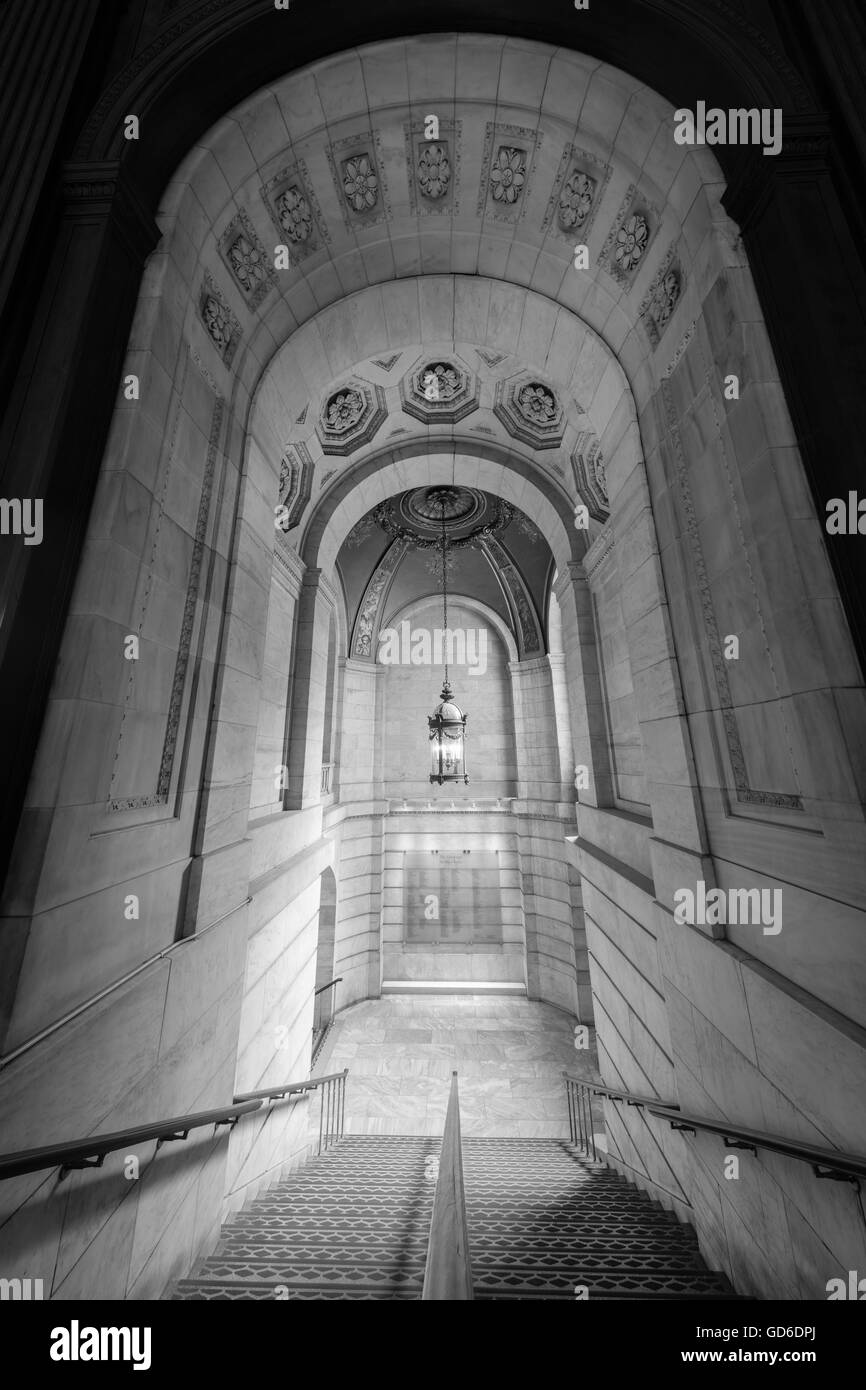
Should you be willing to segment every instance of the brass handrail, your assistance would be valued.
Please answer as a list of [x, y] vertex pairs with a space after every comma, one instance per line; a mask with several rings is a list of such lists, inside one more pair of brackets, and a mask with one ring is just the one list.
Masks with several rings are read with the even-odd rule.
[[719, 1135], [728, 1147], [748, 1149], [755, 1153], [760, 1149], [781, 1154], [810, 1165], [816, 1177], [856, 1182], [866, 1177], [866, 1156], [826, 1149], [765, 1132], [750, 1129], [728, 1121], [699, 1117], [681, 1112], [678, 1105], [589, 1082], [563, 1071], [568, 1105], [571, 1142], [596, 1159], [597, 1153], [591, 1121], [590, 1096], [600, 1095], [646, 1110], [655, 1117], [668, 1121], [673, 1129], [690, 1132], [700, 1130]]
[[170, 1118], [118, 1131], [0, 1155], [0, 1180], [59, 1166], [61, 1181], [71, 1170], [102, 1166], [106, 1155], [156, 1138], [158, 1148], [165, 1142], [185, 1140], [190, 1131], [208, 1126], [234, 1125], [239, 1117], [260, 1109], [264, 1100], [274, 1100], [290, 1093], [322, 1089], [319, 1143], [319, 1152], [341, 1137], [343, 1132], [346, 1071], [234, 1097], [230, 1106]]
[[474, 1300], [466, 1211], [462, 1159], [457, 1072], [453, 1071], [441, 1149], [439, 1167], [433, 1206], [422, 1296], [422, 1300], [461, 1301]]

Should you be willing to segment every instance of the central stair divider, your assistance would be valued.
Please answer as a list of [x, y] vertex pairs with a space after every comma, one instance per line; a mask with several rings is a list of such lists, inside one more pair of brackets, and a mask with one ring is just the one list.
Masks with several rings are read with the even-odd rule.
[[453, 1071], [435, 1192], [422, 1295], [422, 1300], [465, 1301], [474, 1299], [467, 1222], [462, 1158], [457, 1071]]

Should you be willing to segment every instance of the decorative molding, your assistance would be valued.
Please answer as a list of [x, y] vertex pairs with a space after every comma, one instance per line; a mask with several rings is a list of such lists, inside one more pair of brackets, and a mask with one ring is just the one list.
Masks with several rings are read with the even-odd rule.
[[374, 662], [373, 641], [377, 618], [384, 596], [396, 570], [409, 544], [408, 538], [398, 536], [389, 548], [369, 582], [356, 619], [350, 652], [354, 658]]
[[662, 379], [669, 378], [678, 365], [686, 351], [694, 336], [697, 326], [697, 320], [693, 320], [680, 342], [672, 358], [662, 374]]
[[591, 580], [595, 573], [613, 551], [615, 544], [615, 537], [612, 525], [606, 525], [604, 529], [584, 554], [582, 563], [584, 573], [587, 579]]
[[478, 356], [489, 368], [493, 369], [502, 362], [506, 360], [506, 354], [499, 353], [491, 350], [477, 348], [476, 352]]
[[485, 536], [483, 544], [491, 560], [495, 572], [500, 575], [507, 589], [513, 614], [516, 619], [516, 634], [519, 639], [520, 660], [526, 655], [543, 652], [543, 643], [541, 631], [529, 593], [521, 572], [505, 547], [492, 536]]
[[372, 359], [373, 365], [377, 366], [386, 373], [390, 373], [395, 365], [401, 358], [402, 352], [398, 351], [385, 358]]

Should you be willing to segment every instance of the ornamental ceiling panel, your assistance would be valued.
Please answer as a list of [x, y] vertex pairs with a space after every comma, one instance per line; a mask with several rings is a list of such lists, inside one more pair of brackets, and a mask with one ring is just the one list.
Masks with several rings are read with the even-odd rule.
[[315, 431], [325, 455], [347, 456], [372, 440], [381, 428], [388, 416], [385, 394], [381, 386], [354, 377], [336, 390], [325, 393]]
[[228, 224], [218, 241], [218, 249], [225, 265], [242, 294], [247, 307], [251, 312], [257, 310], [270, 292], [276, 288], [277, 280], [272, 258], [266, 250], [245, 209], [241, 208]]
[[405, 413], [426, 424], [455, 424], [479, 408], [479, 386], [477, 377], [462, 363], [452, 358], [432, 356], [421, 360], [400, 383], [402, 406]]
[[510, 435], [537, 450], [555, 449], [561, 445], [565, 431], [566, 421], [563, 406], [553, 387], [531, 374], [524, 372], [497, 383], [494, 407], [494, 413]]
[[306, 163], [302, 157], [287, 163], [261, 186], [260, 193], [277, 233], [280, 244], [287, 246], [291, 264], [298, 267], [306, 259], [330, 243], [331, 237], [314, 190]]
[[428, 138], [425, 132], [429, 127], [425, 120], [417, 119], [404, 124], [405, 151], [409, 183], [409, 210], [413, 216], [452, 215], [460, 212], [461, 150], [462, 122], [436, 117], [438, 136]]

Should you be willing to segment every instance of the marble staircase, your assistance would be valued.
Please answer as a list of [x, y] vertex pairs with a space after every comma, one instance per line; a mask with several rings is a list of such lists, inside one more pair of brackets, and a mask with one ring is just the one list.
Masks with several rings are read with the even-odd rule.
[[[588, 1300], [732, 1299], [735, 1295], [725, 1277], [706, 1268], [692, 1230], [607, 1166], [586, 1161], [567, 1141], [544, 1139], [463, 1138], [463, 1159], [474, 1291], [476, 1300], [575, 1300], [585, 1288]], [[224, 1226], [217, 1250], [166, 1295], [177, 1300], [420, 1300], [440, 1144], [438, 1137], [390, 1136], [348, 1136], [248, 1205]]]

